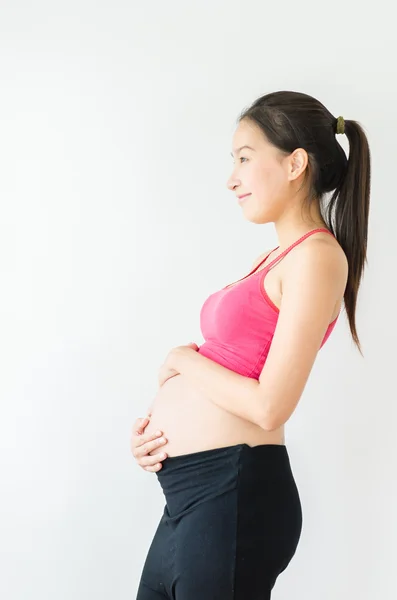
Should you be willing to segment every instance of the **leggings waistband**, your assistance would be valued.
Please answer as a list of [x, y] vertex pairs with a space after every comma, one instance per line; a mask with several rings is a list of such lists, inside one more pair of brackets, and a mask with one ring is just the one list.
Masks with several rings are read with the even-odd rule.
[[162, 469], [156, 474], [163, 491], [167, 504], [166, 508], [169, 514], [178, 515], [194, 508], [197, 504], [212, 499], [236, 489], [242, 473], [244, 471], [244, 485], [252, 488], [252, 494], [260, 487], [268, 485], [273, 481], [280, 480], [289, 481], [294, 484], [288, 452], [285, 445], [273, 444], [256, 445], [252, 447], [247, 444], [240, 444], [174, 456], [164, 460]]

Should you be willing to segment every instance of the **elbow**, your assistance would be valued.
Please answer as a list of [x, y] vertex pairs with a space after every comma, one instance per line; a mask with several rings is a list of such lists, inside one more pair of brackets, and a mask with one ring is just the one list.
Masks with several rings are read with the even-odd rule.
[[282, 425], [277, 424], [274, 419], [270, 419], [269, 417], [264, 417], [266, 418], [262, 418], [259, 424], [259, 425], [264, 431], [269, 432], [273, 431], [279, 428]]
[[280, 414], [277, 415], [276, 416], [273, 403], [273, 410], [270, 406], [269, 398], [265, 398], [262, 390], [259, 394], [259, 399], [256, 405], [257, 407], [259, 404], [259, 410], [257, 410], [256, 420], [255, 421], [258, 426], [265, 431], [268, 432], [274, 431], [279, 428], [283, 425], [283, 421]]
[[262, 410], [260, 417], [256, 423], [265, 431], [270, 432], [274, 431], [278, 429], [283, 425], [284, 421], [282, 420], [280, 415], [275, 415], [273, 410], [271, 413], [267, 407], [266, 409]]
[[269, 432], [273, 431], [277, 429], [282, 425], [278, 423], [278, 420], [274, 418], [274, 415], [270, 415], [268, 411], [262, 411], [260, 417], [257, 421], [257, 423], [264, 431]]

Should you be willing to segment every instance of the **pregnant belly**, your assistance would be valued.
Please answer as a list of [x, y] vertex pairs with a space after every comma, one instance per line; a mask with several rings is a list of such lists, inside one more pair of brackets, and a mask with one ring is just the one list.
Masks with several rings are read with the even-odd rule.
[[[284, 444], [284, 427], [268, 432], [256, 425], [232, 414], [214, 404], [204, 395], [187, 382], [186, 378], [180, 374], [166, 381], [158, 391], [151, 405], [152, 418], [145, 430], [145, 434], [150, 434], [160, 429], [167, 440], [167, 444], [161, 446], [161, 451], [165, 451], [169, 457], [243, 443], [253, 446], [261, 444]], [[160, 451], [156, 449], [151, 454], [156, 454]]]

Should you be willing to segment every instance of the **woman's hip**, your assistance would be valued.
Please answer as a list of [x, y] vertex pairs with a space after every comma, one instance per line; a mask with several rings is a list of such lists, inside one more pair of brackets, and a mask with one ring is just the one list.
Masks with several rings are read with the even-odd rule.
[[274, 519], [277, 514], [283, 518], [289, 513], [299, 520], [301, 513], [300, 499], [291, 466], [288, 452], [285, 445], [275, 444], [266, 444], [253, 446], [244, 443], [240, 444], [185, 454], [165, 459], [161, 470], [156, 473], [166, 501], [166, 510], [169, 520], [178, 519], [205, 503], [210, 502], [221, 496], [233, 493], [236, 499], [238, 510], [241, 515], [246, 511], [257, 516], [271, 514]]
[[[166, 503], [151, 549], [151, 556], [167, 556], [168, 566], [166, 570], [170, 588], [177, 584], [186, 593], [180, 597], [195, 597], [190, 586], [196, 589], [199, 582], [206, 589], [211, 588], [210, 581], [222, 581], [225, 590], [233, 590], [233, 598], [246, 598], [247, 591], [263, 594], [272, 588], [278, 575], [287, 567], [297, 548], [302, 528], [302, 514], [299, 494], [293, 475], [286, 446], [269, 444], [251, 447], [246, 444], [232, 446], [182, 455], [166, 459], [157, 477], [162, 487]], [[152, 564], [159, 562], [149, 559]], [[229, 597], [225, 591], [224, 598]]]

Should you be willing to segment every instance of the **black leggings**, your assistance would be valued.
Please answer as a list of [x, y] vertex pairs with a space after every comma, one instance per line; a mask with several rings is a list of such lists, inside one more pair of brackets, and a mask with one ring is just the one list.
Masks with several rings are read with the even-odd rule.
[[292, 472], [286, 445], [267, 444], [251, 447], [245, 443], [241, 444], [170, 457], [163, 461], [163, 468], [156, 474], [167, 502], [145, 560], [136, 600], [268, 600], [278, 575], [287, 567], [297, 548], [302, 528], [302, 513], [299, 495]]

